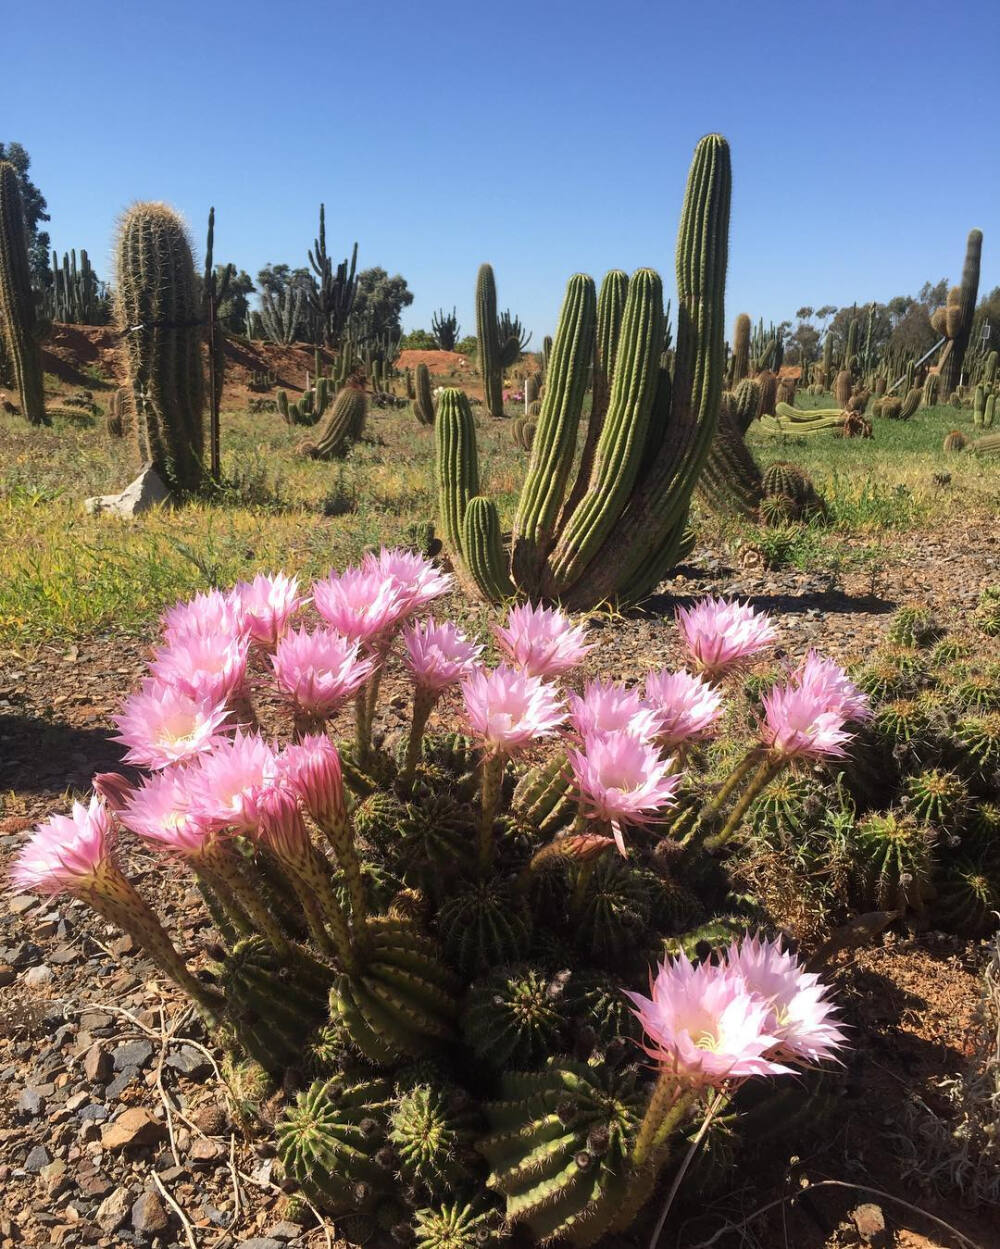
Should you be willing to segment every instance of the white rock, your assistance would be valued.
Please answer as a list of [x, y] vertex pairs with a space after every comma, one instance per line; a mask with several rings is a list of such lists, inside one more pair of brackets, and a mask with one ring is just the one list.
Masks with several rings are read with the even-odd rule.
[[108, 513], [126, 518], [139, 515], [155, 507], [167, 505], [170, 499], [169, 491], [151, 464], [145, 464], [138, 477], [119, 494], [93, 497], [86, 499], [84, 505], [86, 511], [91, 514]]

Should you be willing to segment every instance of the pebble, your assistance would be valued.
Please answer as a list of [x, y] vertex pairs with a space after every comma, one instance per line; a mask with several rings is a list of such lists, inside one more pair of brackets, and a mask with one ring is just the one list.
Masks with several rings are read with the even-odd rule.
[[0, 987], [7, 987], [13, 983], [16, 977], [16, 971], [8, 964], [4, 963], [0, 965]]
[[188, 1159], [193, 1168], [209, 1168], [222, 1159], [226, 1153], [226, 1149], [221, 1143], [208, 1139], [199, 1138], [193, 1142], [188, 1152]]
[[149, 1111], [142, 1107], [134, 1107], [126, 1110], [102, 1128], [101, 1139], [103, 1147], [110, 1150], [115, 1150], [133, 1146], [154, 1144], [165, 1137], [166, 1131], [164, 1123], [153, 1118]]
[[105, 1095], [109, 1101], [119, 1099], [123, 1091], [139, 1077], [139, 1069], [135, 1067], [129, 1067], [116, 1076], [105, 1088]]
[[142, 1068], [153, 1054], [153, 1047], [148, 1041], [137, 1040], [122, 1044], [115, 1049], [112, 1055], [114, 1070], [118, 1072], [122, 1072], [129, 1068]]
[[25, 1161], [24, 1166], [26, 1170], [37, 1174], [51, 1161], [51, 1157], [44, 1145], [36, 1145], [29, 1152]]
[[24, 1118], [34, 1118], [40, 1115], [44, 1109], [44, 1100], [35, 1089], [25, 1087], [19, 1095], [17, 1103], [17, 1113]]
[[111, 1056], [99, 1043], [95, 1042], [86, 1053], [83, 1064], [84, 1072], [88, 1080], [92, 1083], [105, 1082], [110, 1074], [113, 1066]]
[[303, 1233], [304, 1229], [302, 1225], [286, 1220], [282, 1221], [265, 1230], [265, 1237], [282, 1241], [290, 1241], [299, 1238]]
[[131, 1193], [126, 1188], [117, 1188], [103, 1200], [98, 1208], [94, 1217], [98, 1226], [107, 1234], [117, 1231], [128, 1219], [132, 1203]]
[[23, 983], [30, 988], [40, 988], [45, 986], [50, 983], [53, 978], [54, 974], [51, 968], [45, 964], [41, 964], [30, 968], [24, 973], [23, 979]]
[[138, 1232], [148, 1236], [157, 1235], [167, 1230], [170, 1222], [162, 1200], [156, 1191], [146, 1191], [136, 1200], [131, 1209], [131, 1220], [133, 1228]]
[[190, 1046], [182, 1046], [178, 1049], [171, 1051], [165, 1059], [165, 1065], [195, 1080], [204, 1079], [214, 1070], [208, 1058], [198, 1050]]
[[235, 1249], [285, 1249], [285, 1242], [271, 1237], [255, 1237], [238, 1243]]

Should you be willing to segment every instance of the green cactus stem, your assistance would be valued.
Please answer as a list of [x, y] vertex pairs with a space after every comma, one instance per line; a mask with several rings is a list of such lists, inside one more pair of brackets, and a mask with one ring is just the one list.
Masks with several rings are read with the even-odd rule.
[[420, 424], [431, 427], [434, 423], [435, 415], [433, 397], [428, 366], [424, 363], [419, 363], [416, 369], [413, 403], [414, 412]]
[[[300, 449], [301, 453], [313, 459], [326, 460], [343, 456], [351, 443], [360, 437], [365, 425], [367, 404], [364, 390], [349, 384], [339, 392], [325, 423], [320, 429], [315, 440], [304, 443]], [[317, 411], [320, 418], [326, 405], [326, 390], [327, 382], [324, 377], [317, 385]]]
[[0, 161], [0, 322], [8, 355], [12, 364], [22, 414], [29, 423], [37, 425], [46, 423], [43, 376], [27, 247], [27, 233], [17, 170], [9, 161]]
[[492, 268], [489, 264], [482, 264], [479, 269], [476, 286], [476, 313], [479, 366], [483, 381], [486, 408], [491, 417], [499, 418], [503, 417], [503, 380], [502, 345], [499, 340], [496, 282]]
[[462, 527], [469, 499], [479, 494], [479, 478], [475, 426], [472, 412], [465, 394], [457, 388], [447, 388], [440, 397], [435, 421], [436, 455], [440, 519], [446, 540], [455, 552], [462, 554]]

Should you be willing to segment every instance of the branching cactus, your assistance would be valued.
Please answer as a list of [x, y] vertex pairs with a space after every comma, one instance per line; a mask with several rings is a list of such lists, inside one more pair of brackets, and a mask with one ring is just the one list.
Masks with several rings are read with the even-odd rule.
[[960, 287], [951, 289], [945, 306], [936, 310], [931, 319], [932, 327], [947, 340], [942, 349], [939, 361], [940, 395], [946, 398], [952, 394], [961, 380], [963, 364], [971, 333], [979, 284], [982, 243], [982, 231], [975, 229], [969, 233]]
[[7, 353], [12, 363], [22, 414], [33, 425], [46, 423], [41, 355], [37, 336], [35, 311], [27, 249], [27, 236], [17, 171], [10, 162], [0, 160], [0, 326], [3, 330]]
[[[546, 368], [545, 388], [527, 470], [516, 512], [510, 560], [471, 570], [474, 582], [493, 598], [502, 587], [534, 601], [558, 599], [577, 609], [612, 600], [635, 601], [649, 594], [678, 559], [685, 540], [688, 506], [715, 433], [725, 368], [723, 326], [731, 178], [728, 144], [712, 134], [698, 144], [689, 176], [677, 245], [678, 329], [672, 376], [660, 367], [666, 333], [661, 282], [653, 270], [638, 270], [625, 290], [621, 275], [610, 274], [603, 289], [601, 314], [593, 280], [583, 274], [571, 277]], [[439, 443], [438, 473], [443, 504], [442, 526], [454, 552], [467, 561], [455, 515], [459, 498], [471, 496], [466, 483], [479, 473], [448, 454], [449, 442]], [[579, 464], [575, 459], [584, 398], [596, 345], [600, 374], [614, 356], [606, 415], [600, 391]], [[493, 503], [481, 515], [492, 538], [476, 548], [496, 561], [500, 520]], [[624, 295], [615, 351], [610, 344]]]
[[204, 370], [202, 356], [202, 311], [189, 239], [181, 219], [163, 203], [137, 203], [127, 210], [120, 223], [116, 245], [116, 315], [132, 400], [140, 457], [151, 462], [167, 483], [182, 491], [196, 490], [204, 479]]

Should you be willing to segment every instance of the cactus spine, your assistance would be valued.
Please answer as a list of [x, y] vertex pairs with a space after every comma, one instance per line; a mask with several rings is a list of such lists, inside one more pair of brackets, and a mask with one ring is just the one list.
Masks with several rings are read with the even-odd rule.
[[0, 311], [8, 355], [12, 362], [22, 415], [33, 425], [46, 423], [42, 365], [36, 330], [36, 323], [27, 247], [27, 235], [17, 171], [10, 162], [0, 160]]
[[203, 414], [204, 386], [201, 311], [190, 244], [182, 221], [166, 204], [139, 202], [127, 210], [120, 224], [116, 248], [116, 319], [122, 339], [140, 452], [174, 488], [194, 491], [203, 481]]
[[483, 382], [486, 407], [491, 417], [498, 418], [503, 416], [501, 344], [499, 338], [497, 311], [497, 297], [495, 279], [491, 264], [482, 264], [478, 272], [476, 290], [476, 308], [479, 364]]

